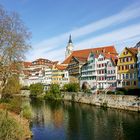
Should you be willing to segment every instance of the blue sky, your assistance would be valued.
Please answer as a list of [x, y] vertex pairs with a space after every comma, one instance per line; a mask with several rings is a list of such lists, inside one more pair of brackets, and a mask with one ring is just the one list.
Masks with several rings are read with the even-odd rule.
[[17, 11], [20, 15], [25, 24], [29, 29], [32, 33], [32, 37], [31, 42], [32, 48], [26, 55], [28, 60], [32, 61], [33, 60], [41, 57], [50, 59], [63, 61], [65, 53], [65, 48], [67, 44], [69, 35], [72, 34], [72, 38], [74, 45], [74, 50], [88, 48], [104, 46], [109, 45], [114, 45], [119, 53], [124, 47], [133, 47], [140, 39], [140, 0], [0, 0], [0, 4], [4, 6], [8, 11]]

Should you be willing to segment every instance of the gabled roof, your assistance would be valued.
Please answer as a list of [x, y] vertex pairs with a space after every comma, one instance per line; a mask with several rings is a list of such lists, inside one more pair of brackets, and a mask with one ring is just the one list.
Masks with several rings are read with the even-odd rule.
[[61, 65], [56, 65], [55, 67], [59, 70], [66, 70], [67, 66]]
[[116, 50], [114, 46], [106, 46], [104, 47], [94, 48], [79, 50], [73, 51], [72, 53], [69, 57], [64, 60], [62, 64], [69, 64], [70, 61], [73, 56], [76, 57], [82, 57], [87, 59], [89, 55], [90, 52], [97, 53], [102, 53], [100, 52], [113, 54], [117, 55], [117, 54]]
[[83, 57], [77, 57], [73, 56], [72, 58], [76, 59], [78, 62], [86, 62], [87, 60], [87, 58]]
[[138, 51], [138, 48], [125, 48], [128, 50], [134, 55], [137, 55]]
[[32, 64], [32, 62], [23, 62], [24, 67], [27, 68], [31, 66]]

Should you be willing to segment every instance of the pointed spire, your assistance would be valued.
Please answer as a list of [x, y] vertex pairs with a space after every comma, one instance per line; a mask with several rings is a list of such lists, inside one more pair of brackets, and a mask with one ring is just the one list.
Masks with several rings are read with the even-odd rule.
[[70, 34], [68, 43], [72, 43], [71, 34]]

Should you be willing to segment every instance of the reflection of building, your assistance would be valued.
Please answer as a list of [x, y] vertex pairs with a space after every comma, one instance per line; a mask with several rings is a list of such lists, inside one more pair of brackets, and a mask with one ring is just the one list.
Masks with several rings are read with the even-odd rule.
[[121, 53], [119, 56], [117, 67], [118, 69], [118, 79], [117, 86], [121, 88], [123, 87], [126, 88], [137, 88], [138, 86], [137, 70], [137, 55], [138, 49], [136, 48], [128, 48], [126, 47]]
[[60, 128], [58, 127], [62, 127], [63, 121], [64, 113], [62, 108], [58, 109], [56, 109], [52, 111], [52, 115], [51, 113], [52, 118], [51, 118], [55, 126], [55, 127]]

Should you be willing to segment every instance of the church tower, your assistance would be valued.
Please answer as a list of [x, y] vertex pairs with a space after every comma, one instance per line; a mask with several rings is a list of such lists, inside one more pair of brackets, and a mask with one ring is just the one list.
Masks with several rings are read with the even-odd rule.
[[73, 50], [73, 45], [71, 37], [71, 34], [69, 37], [68, 45], [66, 46], [65, 59], [70, 56]]

